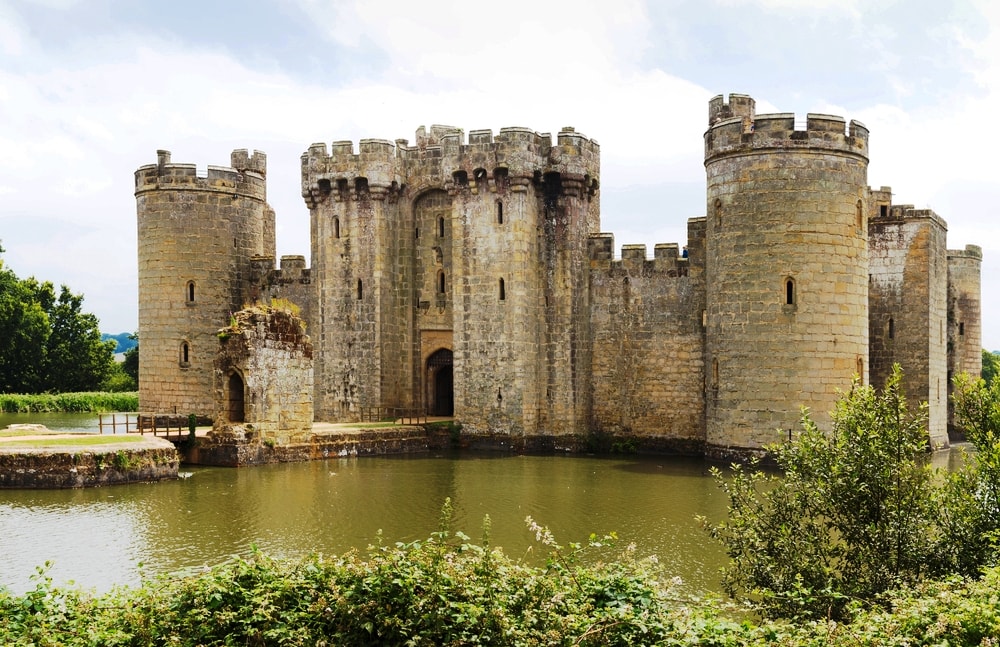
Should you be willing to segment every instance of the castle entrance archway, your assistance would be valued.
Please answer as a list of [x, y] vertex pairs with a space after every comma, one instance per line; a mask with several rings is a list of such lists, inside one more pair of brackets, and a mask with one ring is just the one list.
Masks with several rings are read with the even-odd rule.
[[439, 349], [428, 358], [426, 371], [427, 379], [427, 390], [428, 414], [434, 416], [452, 416], [454, 412], [453, 367], [453, 355], [450, 349]]
[[228, 384], [228, 416], [229, 422], [245, 422], [244, 383], [240, 375], [234, 371], [229, 375]]

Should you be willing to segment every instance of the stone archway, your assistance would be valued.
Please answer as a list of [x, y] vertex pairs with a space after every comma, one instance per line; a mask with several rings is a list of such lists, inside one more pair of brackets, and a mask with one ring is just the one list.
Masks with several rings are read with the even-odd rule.
[[245, 422], [245, 391], [243, 379], [238, 372], [234, 371], [229, 375], [227, 387], [228, 395], [227, 401], [228, 419], [230, 423]]
[[454, 412], [453, 363], [453, 355], [451, 350], [445, 348], [437, 351], [430, 356], [427, 361], [427, 381], [426, 386], [427, 392], [428, 414], [434, 416], [452, 416]]

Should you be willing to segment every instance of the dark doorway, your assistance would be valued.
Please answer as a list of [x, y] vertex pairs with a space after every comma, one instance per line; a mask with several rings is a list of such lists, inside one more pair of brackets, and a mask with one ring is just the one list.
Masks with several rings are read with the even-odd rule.
[[230, 374], [228, 382], [228, 416], [229, 422], [245, 422], [244, 396], [244, 384], [241, 377], [238, 373], [234, 372]]
[[453, 374], [453, 355], [450, 349], [440, 349], [430, 356], [427, 363], [429, 416], [450, 416], [454, 415]]

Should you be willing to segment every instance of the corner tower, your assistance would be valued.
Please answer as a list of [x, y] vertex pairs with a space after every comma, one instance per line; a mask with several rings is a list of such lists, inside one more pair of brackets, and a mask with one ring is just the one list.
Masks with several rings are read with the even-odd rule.
[[847, 129], [844, 118], [809, 113], [805, 130], [796, 129], [794, 114], [756, 115], [754, 99], [733, 93], [727, 103], [721, 94], [709, 102], [709, 128], [705, 135], [705, 164], [707, 177], [706, 264], [706, 437], [708, 454], [724, 455], [730, 450], [756, 450], [799, 428], [800, 406], [808, 407], [820, 426], [827, 426], [839, 389], [849, 388], [853, 374], [866, 374], [868, 342], [866, 190], [868, 157], [868, 130], [854, 120]]
[[213, 363], [219, 343], [214, 333], [228, 323], [230, 315], [242, 308], [251, 269], [250, 259], [257, 255], [274, 256], [274, 214], [266, 202], [266, 158], [263, 152], [232, 151], [231, 167], [209, 166], [205, 175], [199, 177], [194, 164], [172, 164], [169, 150], [157, 152], [157, 163], [140, 167], [135, 173], [135, 196], [137, 201], [140, 347], [139, 407], [142, 412], [190, 414], [206, 417], [214, 415], [213, 384]]

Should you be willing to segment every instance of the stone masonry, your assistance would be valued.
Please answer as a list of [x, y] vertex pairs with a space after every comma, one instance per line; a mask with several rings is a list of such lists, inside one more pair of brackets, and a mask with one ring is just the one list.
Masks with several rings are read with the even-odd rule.
[[[705, 141], [706, 215], [689, 220], [685, 251], [675, 244], [625, 245], [616, 260], [613, 235], [601, 232], [599, 144], [567, 127], [555, 137], [521, 128], [465, 132], [451, 126], [420, 127], [414, 142], [369, 139], [310, 145], [302, 157], [302, 193], [311, 216], [311, 264], [300, 256], [283, 257], [275, 268], [273, 211], [266, 205], [264, 155], [235, 150], [231, 168], [211, 167], [199, 178], [193, 165], [172, 164], [168, 152], [136, 172], [140, 275], [140, 408], [226, 418], [216, 407], [212, 374], [221, 345], [216, 333], [245, 304], [283, 299], [298, 305], [309, 330], [309, 351], [288, 359], [304, 372], [311, 361], [313, 415], [317, 421], [344, 422], [414, 411], [456, 417], [468, 442], [518, 449], [579, 449], [617, 443], [637, 450], [725, 456], [754, 452], [796, 430], [802, 406], [824, 427], [835, 401], [855, 376], [881, 384], [894, 362], [902, 364], [912, 405], [927, 401], [932, 445], [948, 444], [948, 390], [952, 374], [979, 371], [981, 249], [946, 250], [946, 223], [932, 212], [892, 203], [891, 189], [867, 187], [868, 129], [837, 116], [809, 114], [802, 128], [791, 114], [757, 115], [753, 98], [737, 94], [711, 99]], [[252, 372], [282, 372], [278, 365], [237, 363], [226, 369], [244, 385], [267, 383]], [[300, 435], [274, 431], [278, 443]]]

